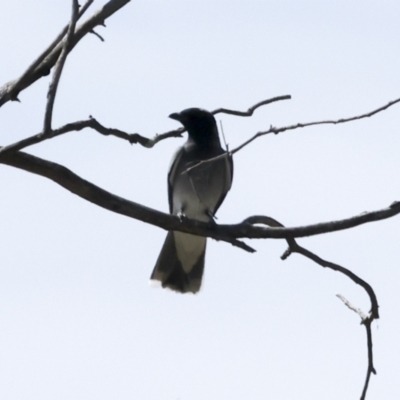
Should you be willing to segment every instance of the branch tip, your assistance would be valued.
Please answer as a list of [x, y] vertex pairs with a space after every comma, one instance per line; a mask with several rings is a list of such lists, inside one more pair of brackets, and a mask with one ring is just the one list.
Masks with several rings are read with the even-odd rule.
[[93, 30], [90, 31], [90, 33], [91, 33], [97, 37], [98, 37], [100, 41], [105, 42], [105, 39], [93, 29]]

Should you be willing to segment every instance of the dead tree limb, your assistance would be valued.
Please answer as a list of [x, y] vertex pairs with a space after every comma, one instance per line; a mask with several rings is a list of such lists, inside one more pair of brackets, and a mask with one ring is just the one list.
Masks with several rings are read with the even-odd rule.
[[311, 236], [348, 229], [367, 223], [390, 218], [400, 213], [400, 202], [395, 202], [390, 206], [380, 210], [364, 213], [360, 215], [341, 220], [291, 228], [258, 226], [256, 220], [264, 217], [256, 216], [250, 217], [238, 224], [228, 225], [209, 224], [194, 220], [186, 219], [182, 220], [175, 216], [161, 212], [117, 196], [83, 179], [62, 165], [39, 158], [23, 152], [17, 152], [10, 154], [4, 154], [0, 156], [0, 163], [15, 167], [50, 179], [80, 197], [108, 210], [157, 226], [166, 230], [175, 230], [213, 238], [218, 240], [237, 239], [247, 238], [252, 239], [287, 239]]
[[[368, 364], [366, 378], [362, 391], [361, 400], [365, 400], [371, 375], [376, 373], [373, 362], [373, 355], [372, 338], [371, 325], [374, 320], [379, 319], [379, 307], [376, 295], [372, 287], [365, 281], [348, 269], [339, 265], [323, 259], [314, 253], [299, 245], [293, 237], [287, 238], [288, 248], [282, 256], [283, 260], [287, 259], [291, 254], [296, 253], [300, 254], [310, 259], [322, 267], [331, 269], [338, 272], [342, 273], [364, 289], [369, 297], [371, 304], [371, 309], [369, 315], [367, 315], [353, 305], [341, 295], [337, 295], [344, 303], [349, 308], [358, 314], [362, 321], [361, 323], [365, 326], [367, 335], [367, 346]], [[255, 216], [247, 219], [246, 222], [253, 224], [263, 224], [272, 227], [284, 227], [281, 223], [271, 217], [265, 216]]]
[[52, 129], [52, 118], [55, 99], [59, 82], [61, 77], [62, 71], [66, 61], [69, 52], [69, 48], [74, 34], [75, 28], [76, 23], [79, 16], [78, 11], [79, 8], [77, 0], [72, 0], [72, 9], [71, 18], [66, 37], [63, 44], [62, 50], [58, 59], [56, 63], [52, 79], [49, 86], [47, 97], [47, 102], [45, 112], [44, 120], [43, 131], [42, 135], [45, 137], [51, 133]]
[[[48, 75], [60, 56], [64, 43], [64, 37], [66, 32], [65, 28], [42, 54], [25, 72], [21, 77], [7, 83], [0, 89], [0, 107], [9, 101], [18, 99], [19, 93], [41, 78]], [[104, 25], [104, 21], [130, 2], [130, 0], [109, 0], [104, 6], [85, 22], [78, 27], [74, 34], [69, 47], [70, 52], [83, 37], [92, 32], [95, 27], [99, 25]], [[85, 11], [93, 1], [88, 1], [81, 9]]]
[[376, 109], [370, 112], [355, 116], [347, 118], [343, 118], [334, 120], [325, 120], [306, 123], [300, 123], [284, 127], [277, 128], [271, 126], [267, 131], [263, 131], [259, 132], [236, 148], [231, 151], [231, 155], [232, 154], [236, 153], [259, 137], [262, 136], [273, 133], [274, 134], [278, 134], [285, 131], [317, 125], [335, 124], [339, 124], [362, 119], [370, 117], [389, 108], [390, 107], [400, 102], [400, 98], [391, 101], [387, 104]]

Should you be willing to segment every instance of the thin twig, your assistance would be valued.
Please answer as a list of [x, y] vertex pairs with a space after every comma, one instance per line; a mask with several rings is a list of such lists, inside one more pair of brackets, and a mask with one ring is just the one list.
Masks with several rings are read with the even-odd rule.
[[105, 42], [105, 39], [93, 29], [93, 30], [89, 32], [91, 33], [97, 37], [98, 37], [100, 41]]
[[368, 359], [368, 363], [366, 377], [361, 397], [360, 400], [365, 400], [369, 384], [370, 378], [372, 374], [376, 374], [376, 371], [374, 367], [373, 358], [373, 347], [372, 338], [371, 325], [374, 319], [377, 319], [373, 315], [369, 315], [369, 316], [364, 313], [359, 309], [354, 306], [342, 295], [338, 294], [337, 297], [340, 298], [347, 307], [355, 312], [361, 317], [362, 323], [366, 329], [367, 339]]
[[[143, 147], [150, 148], [154, 147], [160, 141], [173, 137], [182, 137], [182, 134], [187, 130], [183, 127], [160, 134], [156, 134], [153, 138], [147, 138], [137, 133], [131, 134], [118, 129], [105, 127], [94, 118], [90, 116], [90, 119], [67, 124], [58, 129], [45, 133], [46, 129], [37, 134], [4, 147], [0, 149], [0, 154], [11, 153], [25, 148], [32, 145], [37, 144], [47, 139], [55, 137], [68, 132], [81, 130], [85, 128], [91, 128], [104, 135], [114, 136], [128, 141], [132, 144], [141, 144]], [[220, 110], [226, 110], [232, 113], [239, 113], [247, 115], [251, 115], [255, 110], [263, 105], [269, 104], [273, 102], [290, 98], [290, 96], [280, 96], [265, 100], [254, 105], [246, 112], [234, 111], [221, 108], [214, 111], [214, 113], [225, 112]]]
[[252, 106], [246, 111], [240, 111], [223, 108], [219, 108], [213, 111], [210, 112], [214, 115], [215, 115], [219, 113], [223, 113], [236, 116], [247, 117], [252, 116], [255, 110], [260, 107], [274, 102], [291, 99], [291, 95], [282, 95], [284, 96], [280, 96], [264, 100]]
[[[354, 282], [362, 287], [368, 294], [371, 304], [371, 312], [368, 316], [359, 309], [354, 306], [346, 299], [341, 294], [337, 295], [344, 303], [349, 308], [358, 314], [362, 320], [362, 324], [366, 327], [367, 335], [367, 342], [368, 364], [366, 379], [362, 392], [361, 400], [365, 400], [366, 395], [370, 379], [372, 373], [377, 374], [373, 364], [373, 359], [372, 340], [371, 325], [372, 321], [379, 318], [379, 308], [375, 292], [371, 286], [351, 271], [337, 264], [324, 260], [318, 256], [298, 244], [293, 237], [291, 238], [287, 238], [288, 248], [282, 256], [283, 261], [293, 253], [298, 253], [310, 259], [325, 268], [329, 268], [342, 273], [348, 277]], [[273, 227], [284, 227], [281, 223], [271, 217], [265, 216], [255, 216], [247, 219], [245, 221], [250, 224], [264, 224]]]
[[43, 136], [43, 131], [39, 133], [4, 147], [0, 148], [0, 156], [9, 153], [15, 152], [48, 139], [73, 131], [80, 131], [86, 128], [90, 128], [105, 136], [113, 136], [127, 141], [132, 144], [136, 144], [138, 143], [147, 148], [150, 148], [160, 141], [172, 137], [182, 137], [183, 128], [167, 132], [163, 134], [157, 135], [152, 138], [147, 138], [137, 133], [129, 133], [113, 128], [108, 128], [101, 124], [95, 118], [91, 117], [87, 120], [78, 121], [64, 125], [57, 129], [52, 130], [49, 134]]
[[58, 60], [57, 61], [51, 82], [50, 82], [48, 91], [47, 96], [47, 101], [44, 120], [43, 132], [43, 136], [46, 136], [50, 134], [52, 130], [51, 126], [52, 124], [52, 116], [54, 105], [55, 98], [59, 82], [65, 62], [69, 52], [69, 48], [74, 34], [75, 28], [76, 23], [78, 18], [79, 5], [77, 0], [72, 0], [72, 7], [71, 18], [66, 38], [64, 42], [62, 50]]
[[367, 320], [364, 323], [367, 333], [368, 358], [368, 365], [366, 377], [364, 386], [361, 398], [359, 399], [364, 400], [365, 400], [368, 388], [371, 375], [371, 374], [375, 374], [376, 376], [376, 371], [373, 364], [373, 348], [372, 339], [371, 324], [373, 320], [372, 318]]
[[272, 133], [277, 134], [285, 131], [297, 129], [315, 125], [330, 124], [339, 124], [366, 118], [370, 117], [378, 113], [387, 109], [393, 105], [400, 102], [400, 97], [398, 99], [391, 101], [387, 104], [372, 111], [361, 115], [348, 118], [333, 120], [327, 120], [305, 123], [299, 123], [297, 124], [279, 128], [273, 127], [271, 126], [269, 130], [265, 131], [259, 132], [236, 148], [231, 151], [232, 154], [236, 153], [259, 137]]
[[[52, 67], [54, 66], [58, 59], [63, 47], [62, 37], [66, 34], [62, 32], [56, 39], [28, 69], [23, 75], [24, 79], [19, 78], [15, 80], [5, 83], [0, 89], [0, 107], [7, 102], [17, 98], [19, 93], [44, 76], [48, 75]], [[104, 21], [130, 2], [130, 0], [109, 0], [104, 6], [91, 17], [77, 28], [70, 46], [69, 51], [87, 34], [98, 25], [104, 25]], [[81, 10], [85, 11], [93, 1], [87, 1]]]
[[[229, 152], [232, 155], [238, 152], [258, 138], [258, 137], [273, 133], [273, 134], [277, 134], [285, 131], [297, 129], [315, 125], [328, 124], [336, 124], [348, 122], [365, 118], [370, 117], [380, 112], [385, 110], [395, 104], [400, 102], [400, 98], [390, 102], [386, 105], [379, 108], [368, 113], [357, 116], [344, 119], [319, 121], [307, 123], [300, 123], [293, 125], [278, 128], [271, 126], [269, 130], [265, 131], [259, 132], [250, 138], [234, 149]], [[218, 156], [205, 160], [199, 162], [189, 168], [188, 168], [186, 172], [190, 172], [191, 170], [208, 163], [213, 162], [222, 158], [226, 155], [223, 154]]]
[[[94, 118], [90, 117], [90, 119], [67, 124], [58, 129], [54, 130], [48, 137], [43, 137], [43, 132], [2, 148], [0, 154], [20, 150], [31, 145], [36, 144], [46, 139], [61, 135], [68, 132], [81, 130], [84, 128], [91, 128], [104, 135], [114, 136], [128, 141], [132, 144], [141, 144], [143, 147], [150, 148], [154, 147], [157, 143], [168, 138], [175, 137], [181, 137], [185, 130], [184, 128], [181, 128], [156, 135], [152, 138], [145, 137], [137, 133], [131, 134], [118, 129], [105, 127]], [[268, 131], [259, 133], [229, 153], [234, 154], [262, 134], [282, 132], [286, 130], [291, 130], [311, 125], [333, 123], [339, 123], [351, 121], [373, 115], [386, 109], [400, 101], [399, 98], [369, 113], [350, 118], [333, 121], [325, 121], [313, 122], [305, 124], [300, 124], [278, 128], [272, 128]], [[226, 156], [223, 153], [222, 155], [206, 160], [200, 162], [189, 168], [187, 172], [203, 164], [215, 161]], [[277, 99], [285, 98], [289, 96], [281, 96], [263, 101], [249, 108], [250, 111], [262, 105], [271, 103]]]
[[364, 321], [368, 319], [368, 315], [367, 315], [360, 309], [356, 307], [347, 300], [343, 295], [339, 294], [335, 295], [351, 310], [358, 314], [362, 321]]
[[348, 277], [355, 283], [361, 286], [367, 293], [370, 299], [371, 303], [371, 314], [375, 319], [379, 319], [379, 308], [376, 296], [374, 291], [372, 287], [366, 282], [360, 278], [355, 274], [351, 271], [337, 264], [328, 261], [321, 258], [315, 254], [304, 248], [300, 246], [293, 240], [295, 242], [290, 244], [290, 249], [292, 253], [298, 253], [312, 260], [323, 267], [328, 268], [340, 272]]
[[[69, 25], [68, 23], [62, 30], [59, 34], [51, 43], [27, 69], [19, 78], [5, 85], [8, 86], [7, 91], [1, 88], [0, 92], [8, 93], [11, 101], [18, 101], [18, 94], [21, 89], [25, 84], [31, 75], [49, 55], [61, 41], [64, 37], [68, 31]], [[87, 0], [85, 4], [81, 7], [80, 7], [77, 20], [79, 20], [81, 17], [90, 6], [94, 0]], [[42, 75], [48, 75], [51, 69], [48, 69], [48, 72]], [[0, 93], [0, 98], [4, 96]]]

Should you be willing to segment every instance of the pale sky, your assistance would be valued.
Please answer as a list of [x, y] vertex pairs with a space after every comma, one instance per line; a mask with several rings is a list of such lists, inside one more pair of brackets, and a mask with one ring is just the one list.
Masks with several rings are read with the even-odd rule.
[[[1, 195], [0, 200], [0, 398], [10, 400], [112, 400], [116, 399], [175, 400], [262, 400], [359, 399], [367, 368], [366, 335], [359, 318], [336, 297], [337, 292], [368, 313], [368, 296], [347, 278], [295, 254], [283, 262], [280, 257], [287, 247], [282, 240], [246, 241], [258, 251], [252, 255], [223, 242], [208, 241], [203, 288], [198, 295], [183, 295], [150, 287], [149, 278], [166, 234], [163, 230], [101, 209], [43, 178], [0, 164]], [[400, 1], [178, 1], [132, 1], [96, 30], [106, 39], [103, 44], [93, 34], [83, 39], [67, 60], [56, 101], [53, 127], [92, 116], [107, 126], [151, 136], [180, 126], [167, 115], [189, 107], [245, 109], [266, 98], [289, 94], [294, 98], [258, 109], [252, 118], [221, 116], [228, 143], [232, 149], [260, 130], [302, 122], [347, 117], [368, 112], [400, 97]], [[268, 215], [291, 227], [344, 218], [386, 207], [400, 198], [400, 104], [371, 118], [337, 126], [319, 126], [263, 137], [235, 155], [234, 184], [218, 214], [219, 223], [236, 223], [253, 214]], [[375, 288], [382, 318], [373, 324], [374, 356], [378, 376], [372, 376], [367, 400], [400, 399], [400, 256], [399, 252], [400, 216], [349, 230], [303, 239], [298, 242], [321, 257], [349, 268]], [[25, 150], [30, 153], [59, 163], [106, 190], [158, 210], [167, 211], [167, 170], [171, 156], [184, 139], [168, 139], [150, 150], [87, 130], [67, 134]], [[0, 85], [16, 78], [53, 39], [70, 18], [70, 0], [2, 1], [0, 32]], [[49, 78], [43, 79], [19, 95], [21, 103], [8, 103], [0, 109], [0, 145], [6, 145], [41, 131]], [[95, 1], [89, 15], [106, 1]]]

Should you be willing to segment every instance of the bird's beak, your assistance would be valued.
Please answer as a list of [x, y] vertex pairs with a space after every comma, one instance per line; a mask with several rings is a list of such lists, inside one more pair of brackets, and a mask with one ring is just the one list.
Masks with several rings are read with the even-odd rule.
[[176, 120], [180, 122], [181, 122], [181, 115], [178, 113], [173, 113], [169, 115], [169, 118]]

